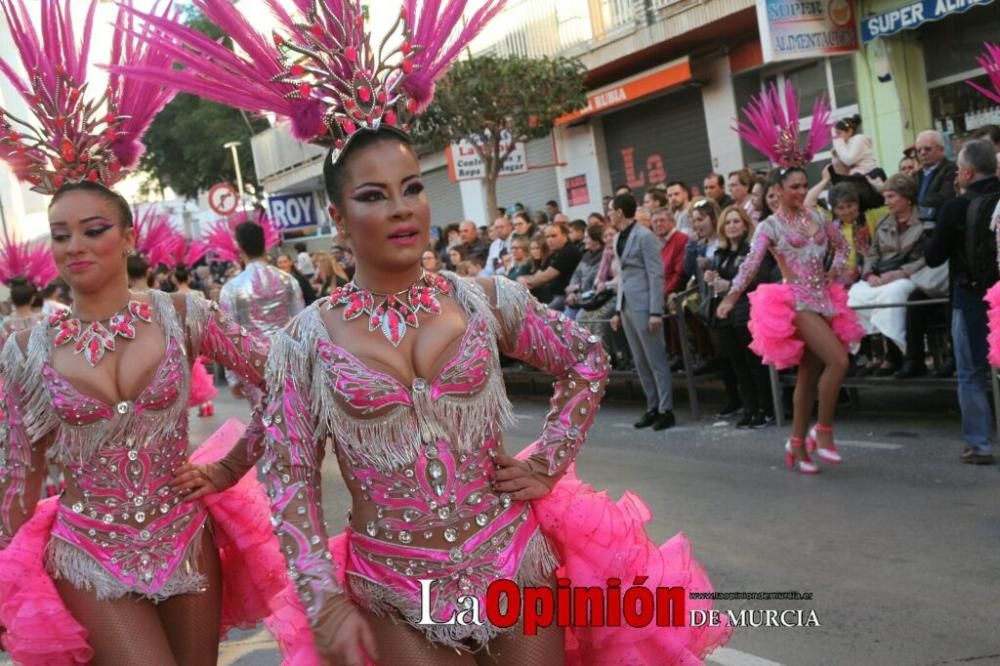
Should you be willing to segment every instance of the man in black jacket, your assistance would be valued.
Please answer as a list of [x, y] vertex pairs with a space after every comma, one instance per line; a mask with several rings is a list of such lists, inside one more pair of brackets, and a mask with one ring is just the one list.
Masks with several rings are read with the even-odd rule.
[[921, 168], [918, 174], [918, 205], [920, 209], [920, 220], [931, 221], [936, 219], [938, 211], [946, 202], [955, 196], [954, 184], [957, 168], [956, 164], [945, 158], [945, 147], [942, 135], [934, 130], [926, 130], [919, 134], [916, 141], [917, 158]]
[[964, 461], [973, 464], [992, 464], [992, 421], [989, 392], [989, 366], [987, 360], [987, 307], [983, 300], [985, 292], [992, 285], [979, 283], [967, 246], [967, 226], [976, 221], [967, 219], [969, 207], [977, 199], [991, 193], [1000, 192], [1000, 179], [996, 178], [997, 162], [993, 146], [989, 142], [975, 140], [967, 143], [959, 154], [958, 165], [959, 180], [966, 193], [943, 204], [932, 234], [924, 244], [925, 259], [929, 266], [936, 267], [948, 260], [952, 292], [952, 333], [958, 376], [958, 392], [962, 424], [962, 436], [968, 446], [962, 457]]

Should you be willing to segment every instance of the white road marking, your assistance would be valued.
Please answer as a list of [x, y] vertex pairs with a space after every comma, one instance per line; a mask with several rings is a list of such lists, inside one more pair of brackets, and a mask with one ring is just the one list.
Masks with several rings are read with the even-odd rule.
[[853, 440], [842, 440], [836, 439], [836, 446], [843, 446], [861, 448], [865, 448], [881, 450], [896, 450], [904, 447], [900, 444]]
[[719, 648], [708, 656], [707, 663], [723, 666], [783, 666], [782, 664], [768, 659], [755, 656], [751, 654], [730, 648]]

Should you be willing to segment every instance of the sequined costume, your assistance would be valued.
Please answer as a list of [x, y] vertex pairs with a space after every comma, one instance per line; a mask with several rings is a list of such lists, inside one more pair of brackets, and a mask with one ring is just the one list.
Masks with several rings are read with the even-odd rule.
[[810, 237], [801, 222], [797, 224], [785, 218], [781, 211], [758, 223], [752, 240], [750, 253], [731, 284], [731, 292], [743, 293], [759, 270], [766, 252], [770, 250], [782, 273], [784, 283], [776, 285], [761, 285], [749, 295], [751, 306], [750, 330], [753, 337], [752, 350], [764, 359], [765, 363], [781, 368], [797, 365], [804, 350], [804, 343], [795, 336], [794, 313], [800, 311], [815, 312], [829, 319], [834, 331], [845, 345], [853, 346], [865, 335], [855, 314], [847, 306], [847, 295], [842, 285], [827, 283], [826, 259], [829, 249], [833, 250], [832, 271], [838, 273], [842, 270], [849, 254], [849, 247], [835, 222], [829, 221], [816, 211], [803, 211], [815, 228], [815, 233]]
[[[517, 501], [492, 489], [493, 457], [504, 450], [502, 430], [514, 420], [499, 364], [499, 351], [555, 375], [555, 391], [541, 436], [529, 451], [553, 475], [569, 470], [593, 422], [608, 376], [608, 362], [599, 339], [534, 300], [520, 284], [496, 279], [496, 304], [491, 304], [481, 284], [444, 273], [453, 297], [469, 318], [455, 354], [429, 377], [418, 377], [409, 385], [369, 367], [330, 338], [321, 316], [327, 298], [308, 308], [272, 346], [267, 379], [272, 392], [262, 421], [267, 429], [264, 471], [277, 532], [309, 623], [316, 623], [337, 596], [348, 592], [355, 602], [374, 613], [399, 616], [435, 643], [474, 650], [502, 631], [484, 618], [482, 625], [421, 625], [420, 579], [431, 579], [430, 616], [442, 623], [464, 608], [461, 597], [474, 596], [484, 610], [487, 585], [498, 578], [513, 579], [520, 585], [547, 584], [563, 558], [580, 551], [613, 561], [632, 540], [643, 553], [659, 553], [641, 530], [642, 517], [621, 521], [622, 537], [611, 544], [603, 541], [610, 516], [635, 515], [590, 490], [588, 510], [566, 511], [570, 500], [583, 496], [563, 486], [538, 502]], [[327, 440], [331, 440], [345, 480], [355, 498], [351, 523], [343, 535], [328, 540], [321, 507], [320, 472]], [[704, 651], [726, 638], [725, 628], [710, 633], [671, 634], [671, 652]], [[548, 526], [572, 515], [593, 517], [588, 528], [547, 531], [535, 512], [535, 506], [550, 506]], [[612, 654], [626, 654], [623, 642], [605, 641]], [[699, 589], [708, 588], [707, 578], [693, 577]], [[692, 558], [676, 564], [687, 572]], [[687, 547], [682, 536], [671, 547]], [[585, 573], [569, 568], [567, 576]]]
[[7, 338], [21, 331], [29, 329], [46, 319], [45, 313], [33, 314], [26, 317], [9, 316], [0, 323], [0, 347], [6, 342]]
[[[247, 514], [246, 522], [237, 526], [224, 524], [206, 502], [184, 503], [170, 485], [175, 469], [186, 460], [188, 445], [189, 356], [200, 353], [219, 362], [253, 386], [262, 386], [265, 356], [253, 337], [198, 294], [177, 298], [151, 290], [147, 294], [153, 325], [163, 331], [166, 349], [151, 381], [135, 399], [111, 404], [80, 392], [51, 366], [54, 327], [37, 325], [26, 339], [12, 336], [3, 348], [0, 366], [5, 388], [0, 405], [0, 609], [0, 625], [9, 628], [3, 644], [13, 653], [37, 654], [32, 642], [57, 632], [37, 627], [50, 611], [60, 627], [75, 623], [67, 612], [60, 616], [61, 603], [48, 580], [31, 579], [18, 572], [41, 571], [43, 556], [48, 574], [94, 592], [99, 600], [135, 594], [158, 602], [175, 595], [203, 591], [206, 577], [198, 570], [198, 549], [211, 513], [220, 548], [224, 533], [239, 533], [236, 539], [266, 541], [250, 519], [251, 502], [246, 491], [231, 498], [228, 491], [215, 496], [215, 502], [235, 501]], [[258, 456], [263, 434], [258, 421], [246, 434], [246, 446], [232, 446], [239, 434], [223, 438], [230, 452], [223, 464], [237, 480]], [[44, 502], [34, 511], [46, 457], [66, 470], [69, 486], [56, 505]], [[238, 544], [228, 557], [241, 551]]]
[[[300, 287], [293, 277], [261, 260], [249, 262], [243, 271], [223, 285], [219, 301], [222, 309], [241, 325], [248, 329], [262, 342], [267, 343], [303, 309], [304, 303]], [[233, 372], [226, 372], [231, 387], [239, 383], [239, 379]]]

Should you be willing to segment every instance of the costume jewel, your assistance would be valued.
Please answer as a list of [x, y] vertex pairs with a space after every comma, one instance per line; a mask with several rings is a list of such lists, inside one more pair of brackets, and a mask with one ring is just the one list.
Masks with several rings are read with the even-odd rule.
[[439, 294], [449, 294], [451, 289], [449, 283], [439, 275], [424, 273], [420, 280], [408, 288], [392, 294], [383, 294], [367, 290], [352, 282], [337, 288], [332, 292], [326, 305], [329, 310], [344, 306], [343, 321], [351, 321], [365, 314], [369, 316], [369, 332], [379, 329], [393, 347], [398, 347], [405, 336], [407, 327], [419, 328], [418, 313], [423, 312], [436, 315], [441, 313], [441, 305], [437, 298]]
[[[88, 95], [89, 46], [97, 0], [90, 1], [82, 32], [85, 37], [78, 43], [79, 26], [73, 26], [71, 5], [83, 4], [76, 0], [39, 0], [40, 29], [36, 29], [30, 14], [19, 0], [0, 0], [12, 41], [20, 56], [21, 64], [0, 60], [0, 69], [26, 103], [36, 122], [27, 122], [0, 108], [0, 157], [8, 163], [18, 179], [31, 184], [36, 191], [51, 195], [64, 184], [85, 181], [100, 182], [110, 187], [138, 163], [144, 149], [140, 139], [156, 115], [175, 94], [161, 82], [145, 82], [115, 74], [110, 76], [106, 88], [97, 95]], [[128, 0], [119, 9], [111, 50], [111, 65], [151, 66], [158, 63], [170, 66], [169, 56], [142, 43], [126, 7]], [[20, 69], [28, 73], [26, 79], [17, 74]]]
[[[237, 47], [233, 52], [220, 46], [214, 39], [179, 23], [131, 10], [155, 30], [142, 35], [172, 56], [181, 69], [172, 66], [111, 68], [115, 71], [163, 83], [216, 102], [254, 112], [269, 111], [288, 120], [293, 138], [330, 147], [334, 163], [356, 133], [387, 128], [405, 134], [414, 118], [430, 105], [436, 82], [460, 53], [504, 6], [507, 0], [485, 0], [477, 11], [466, 17], [467, 0], [403, 0], [389, 33], [375, 38], [367, 31], [364, 7], [359, 0], [296, 0], [292, 13], [279, 0], [265, 0], [277, 21], [277, 29], [270, 37], [254, 31], [255, 17], [246, 16], [229, 0], [196, 0], [202, 15], [221, 29]], [[378, 11], [391, 11], [388, 0], [380, 0]]]
[[49, 321], [49, 327], [56, 329], [54, 344], [60, 346], [74, 342], [74, 353], [82, 354], [91, 367], [95, 367], [104, 357], [106, 352], [115, 350], [117, 337], [131, 340], [136, 338], [136, 331], [134, 318], [147, 323], [152, 321], [151, 311], [149, 303], [130, 300], [127, 306], [110, 318], [106, 328], [100, 321], [84, 322], [73, 316], [69, 310], [60, 311], [52, 316]]
[[773, 165], [784, 168], [800, 167], [812, 161], [815, 154], [827, 146], [831, 141], [830, 107], [824, 94], [814, 102], [811, 125], [803, 146], [799, 143], [799, 104], [798, 93], [790, 81], [785, 81], [784, 100], [773, 82], [767, 89], [752, 98], [742, 109], [746, 122], [738, 121], [734, 130], [748, 143], [769, 158]]

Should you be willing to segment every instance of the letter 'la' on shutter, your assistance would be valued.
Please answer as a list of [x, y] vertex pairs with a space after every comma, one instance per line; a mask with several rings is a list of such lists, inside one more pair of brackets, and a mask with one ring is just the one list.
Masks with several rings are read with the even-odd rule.
[[712, 171], [711, 157], [701, 91], [697, 89], [676, 91], [602, 116], [609, 167], [612, 185], [629, 184], [641, 202], [641, 198], [650, 185], [659, 180], [657, 170], [660, 159], [665, 173], [664, 182], [679, 180], [700, 187], [705, 176]]

